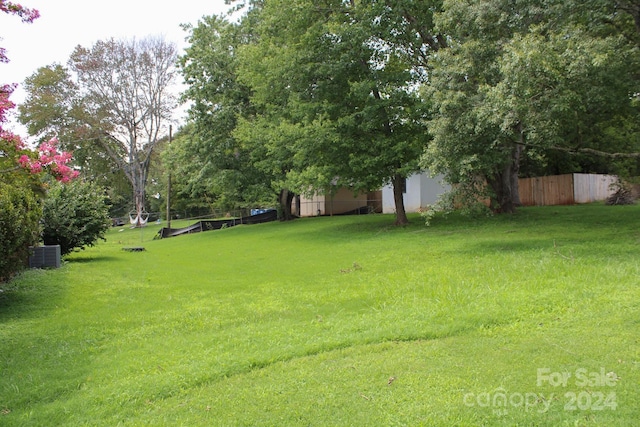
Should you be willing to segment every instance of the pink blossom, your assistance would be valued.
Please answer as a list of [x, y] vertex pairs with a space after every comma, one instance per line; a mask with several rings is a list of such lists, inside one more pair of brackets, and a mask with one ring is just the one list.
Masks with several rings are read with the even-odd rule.
[[0, 11], [10, 14], [15, 14], [22, 18], [23, 22], [30, 23], [41, 16], [38, 10], [26, 8], [19, 4], [12, 3], [4, 0], [0, 0]]
[[[59, 152], [57, 148], [58, 143], [58, 139], [54, 138], [41, 144], [38, 149], [37, 159], [34, 159], [35, 155], [30, 156], [27, 154], [20, 155], [20, 151], [24, 152], [26, 149], [25, 145], [21, 138], [11, 132], [2, 129], [2, 123], [6, 121], [6, 112], [16, 106], [9, 99], [16, 85], [0, 85], [0, 138], [3, 144], [13, 145], [19, 156], [17, 163], [23, 168], [35, 174], [48, 170], [56, 179], [64, 182], [68, 182], [78, 176], [78, 171], [74, 171], [67, 165], [72, 159], [72, 153], [68, 152]], [[23, 17], [23, 20], [28, 19], [35, 19], [38, 13], [23, 8], [19, 5], [0, 0], [0, 10], [9, 13], [15, 13]], [[2, 53], [0, 50], [0, 61], [2, 58]]]
[[59, 174], [64, 175], [68, 173], [68, 172], [72, 169], [67, 166], [63, 164], [53, 164], [52, 169], [54, 171], [58, 173]]
[[69, 182], [80, 174], [67, 165], [72, 159], [72, 153], [68, 152], [58, 152], [57, 147], [58, 141], [56, 137], [50, 140], [42, 143], [38, 148], [39, 154], [37, 161], [26, 155], [22, 155], [18, 161], [20, 165], [26, 169], [29, 169], [31, 173], [38, 173], [47, 170], [58, 180], [62, 182]]
[[42, 172], [42, 164], [39, 162], [34, 162], [29, 165], [32, 174], [33, 172], [34, 174]]
[[18, 150], [23, 150], [25, 147], [24, 143], [20, 137], [20, 136], [16, 135], [9, 131], [7, 131], [3, 130], [0, 126], [0, 139], [14, 145]]
[[61, 152], [63, 153], [56, 154], [54, 157], [54, 162], [58, 163], [62, 163], [66, 164], [70, 161], [72, 157], [72, 153], [68, 152]]
[[[6, 112], [10, 110], [16, 106], [9, 98], [17, 86], [16, 84], [5, 84], [0, 86], [0, 123], [5, 122], [6, 120]], [[0, 53], [0, 60], [1, 58], [1, 51]], [[0, 62], [4, 62], [1, 59]]]

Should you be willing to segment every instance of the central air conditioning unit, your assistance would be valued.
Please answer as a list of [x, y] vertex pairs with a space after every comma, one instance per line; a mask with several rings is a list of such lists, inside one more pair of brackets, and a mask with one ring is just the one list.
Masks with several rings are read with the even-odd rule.
[[61, 254], [60, 245], [46, 245], [44, 246], [30, 247], [31, 253], [29, 260], [29, 268], [59, 268], [61, 261]]

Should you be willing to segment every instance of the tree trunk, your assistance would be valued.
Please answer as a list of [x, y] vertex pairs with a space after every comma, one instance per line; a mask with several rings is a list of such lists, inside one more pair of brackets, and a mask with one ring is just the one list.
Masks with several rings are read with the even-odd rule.
[[404, 190], [406, 181], [406, 177], [399, 174], [395, 174], [393, 178], [392, 182], [394, 197], [396, 216], [395, 225], [405, 225], [409, 223], [406, 213], [404, 203]]
[[145, 214], [145, 202], [144, 189], [138, 185], [134, 185], [133, 188], [134, 197], [133, 203], [134, 201], [135, 223], [131, 224], [136, 227], [142, 227], [146, 225], [146, 223], [143, 219], [143, 215]]
[[137, 220], [136, 219], [135, 227], [141, 227], [146, 226], [146, 221], [148, 217], [145, 207], [146, 180], [149, 164], [148, 159], [142, 162], [138, 162], [136, 157], [135, 165], [138, 166], [133, 168], [133, 179], [132, 184], [134, 196], [134, 203]]
[[523, 127], [521, 123], [518, 123], [517, 128], [518, 133], [519, 137], [518, 143], [513, 147], [511, 154], [512, 167], [511, 172], [512, 201], [515, 207], [519, 207], [522, 206], [519, 194], [519, 187], [518, 183], [519, 177], [520, 163], [521, 155], [524, 149], [525, 144]]
[[279, 202], [281, 210], [281, 221], [289, 221], [295, 218], [292, 212], [292, 202], [296, 194], [286, 189], [281, 189], [279, 196]]
[[499, 213], [515, 213], [517, 207], [521, 206], [518, 188], [518, 176], [520, 156], [523, 148], [521, 144], [513, 144], [509, 161], [504, 166], [502, 170], [496, 173], [494, 177], [487, 180], [494, 193], [490, 206], [493, 211]]
[[513, 203], [512, 192], [512, 182], [510, 173], [503, 171], [495, 175], [494, 179], [489, 179], [488, 182], [494, 193], [491, 199], [490, 206], [491, 210], [496, 213], [515, 213], [516, 207]]

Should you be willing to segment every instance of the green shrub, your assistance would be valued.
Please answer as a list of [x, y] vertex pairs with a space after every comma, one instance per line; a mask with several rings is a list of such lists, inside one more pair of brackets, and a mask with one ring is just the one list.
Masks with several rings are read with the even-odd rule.
[[26, 266], [29, 255], [29, 247], [37, 243], [40, 229], [39, 223], [42, 212], [38, 197], [26, 187], [0, 182], [0, 282], [7, 280], [17, 272]]
[[76, 249], [83, 249], [87, 246], [93, 246], [98, 239], [104, 239], [104, 235], [110, 226], [109, 209], [103, 189], [89, 182], [77, 180], [67, 184], [53, 183], [44, 202], [43, 213], [43, 240], [45, 245], [60, 245], [62, 255], [67, 254]]

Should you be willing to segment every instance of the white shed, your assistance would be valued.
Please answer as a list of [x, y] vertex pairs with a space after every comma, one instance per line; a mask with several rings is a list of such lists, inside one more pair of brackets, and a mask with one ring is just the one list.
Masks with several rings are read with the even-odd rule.
[[333, 195], [327, 195], [317, 194], [310, 198], [300, 196], [299, 201], [293, 209], [296, 214], [302, 217], [318, 216], [323, 215], [338, 215], [361, 210], [368, 211], [367, 207], [372, 206], [370, 210], [374, 210], [373, 205], [372, 195], [367, 193], [354, 194], [353, 190], [345, 188], [339, 188]]
[[[438, 175], [432, 178], [428, 173], [418, 173], [407, 178], [404, 194], [404, 202], [406, 213], [417, 212], [429, 205], [433, 204], [437, 201], [439, 196], [449, 191], [451, 187], [449, 184], [445, 183], [442, 175]], [[383, 213], [395, 213], [395, 208], [393, 188], [390, 184], [382, 188]]]

